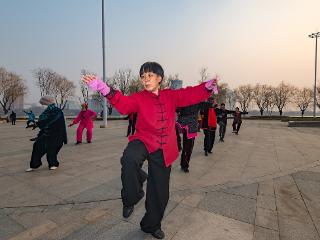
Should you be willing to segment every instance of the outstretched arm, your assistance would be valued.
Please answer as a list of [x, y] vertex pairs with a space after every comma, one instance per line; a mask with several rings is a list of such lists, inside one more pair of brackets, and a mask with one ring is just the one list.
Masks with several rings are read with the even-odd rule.
[[80, 111], [76, 118], [72, 121], [72, 123], [68, 125], [70, 127], [78, 123], [81, 119], [81, 117], [82, 111]]
[[235, 111], [229, 110], [227, 110], [227, 114], [231, 114], [235, 113]]
[[214, 79], [213, 79], [209, 81], [201, 84], [197, 86], [184, 88], [183, 89], [173, 90], [173, 94], [175, 103], [176, 103], [176, 107], [183, 107], [196, 104], [201, 102], [207, 99], [213, 93], [217, 94], [218, 93], [216, 80]]
[[135, 95], [129, 96], [125, 96], [119, 91], [115, 90], [111, 88], [105, 83], [101, 80], [96, 78], [96, 76], [92, 75], [85, 75], [82, 77], [82, 81], [86, 83], [89, 87], [91, 90], [100, 92], [100, 93], [108, 99], [109, 103], [115, 107], [121, 114], [128, 114], [132, 112], [137, 112], [138, 110], [138, 105], [136, 100]]

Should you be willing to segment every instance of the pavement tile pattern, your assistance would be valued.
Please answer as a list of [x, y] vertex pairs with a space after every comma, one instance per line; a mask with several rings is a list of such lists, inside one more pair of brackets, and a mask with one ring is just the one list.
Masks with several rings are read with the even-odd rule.
[[[320, 149], [318, 145], [320, 138], [320, 129], [298, 128], [288, 128], [285, 123], [274, 121], [260, 121], [246, 120], [238, 136], [232, 134], [229, 126], [224, 144], [216, 141], [213, 154], [205, 157], [203, 151], [203, 133], [196, 140], [190, 168], [190, 174], [186, 174], [180, 170], [179, 161], [175, 162], [172, 168], [170, 198], [162, 224], [167, 239], [177, 240], [194, 239], [231, 240], [320, 240]], [[62, 165], [55, 171], [49, 171], [44, 157], [42, 167], [37, 171], [25, 174], [24, 169], [28, 167], [32, 146], [29, 140], [37, 132], [24, 128], [24, 123], [20, 122], [15, 126], [0, 123], [0, 240], [41, 240], [124, 239], [153, 239], [139, 230], [139, 223], [144, 213], [144, 200], [138, 203], [132, 216], [128, 219], [122, 219], [122, 205], [120, 195], [121, 185], [119, 160], [127, 141], [125, 136], [127, 121], [110, 121], [107, 129], [99, 129], [96, 121], [93, 143], [74, 146], [75, 128], [68, 128], [69, 144], [63, 147], [59, 156]]]

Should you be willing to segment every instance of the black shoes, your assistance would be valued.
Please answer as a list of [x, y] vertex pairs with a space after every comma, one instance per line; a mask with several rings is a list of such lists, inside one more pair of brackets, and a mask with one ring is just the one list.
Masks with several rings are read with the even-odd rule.
[[134, 208], [134, 206], [123, 206], [123, 217], [125, 218], [129, 218], [133, 212]]
[[78, 145], [82, 143], [82, 142], [77, 141], [75, 144], [76, 145]]
[[153, 232], [147, 232], [143, 230], [142, 231], [146, 233], [150, 233], [154, 238], [159, 239], [163, 239], [165, 238], [165, 234], [164, 233], [161, 229], [158, 229]]
[[189, 173], [189, 169], [187, 168], [180, 167], [182, 168], [180, 169], [186, 173]]
[[212, 151], [208, 151], [208, 153], [212, 154]]
[[163, 239], [165, 236], [164, 232], [160, 229], [158, 229], [152, 233], [151, 234], [154, 238], [159, 239]]
[[219, 141], [224, 142], [224, 139], [222, 138], [219, 139], [221, 140]]
[[206, 150], [205, 152], [205, 156], [208, 156], [208, 152]]

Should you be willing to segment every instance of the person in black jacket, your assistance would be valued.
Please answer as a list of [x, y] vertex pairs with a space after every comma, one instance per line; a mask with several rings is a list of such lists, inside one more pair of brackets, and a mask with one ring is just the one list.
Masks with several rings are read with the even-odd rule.
[[241, 112], [237, 106], [236, 109], [234, 110], [236, 110], [233, 114], [234, 118], [232, 126], [233, 126], [233, 134], [234, 132], [237, 136], [238, 135], [242, 122], [242, 114], [248, 114], [248, 112], [244, 111], [245, 112]]
[[26, 169], [27, 172], [30, 172], [38, 168], [42, 165], [41, 159], [44, 154], [48, 155], [47, 156], [48, 165], [50, 170], [55, 170], [59, 165], [57, 158], [59, 152], [63, 145], [63, 144], [67, 144], [67, 140], [66, 127], [65, 122], [64, 115], [61, 109], [55, 106], [54, 102], [54, 98], [47, 96], [43, 96], [40, 100], [40, 104], [49, 106], [41, 114], [34, 128], [39, 127], [40, 131], [33, 145], [32, 155], [31, 157], [30, 168]]
[[16, 125], [16, 114], [13, 110], [10, 115], [10, 117], [12, 125]]
[[[176, 128], [178, 147], [179, 151], [182, 150], [181, 155], [181, 159], [180, 164], [181, 168], [185, 173], [189, 172], [189, 164], [193, 149], [194, 145], [194, 141], [198, 131], [198, 113], [200, 109], [200, 104], [193, 105], [177, 109], [178, 119], [177, 118]], [[183, 144], [181, 148], [181, 142], [180, 133], [183, 133]]]
[[220, 104], [220, 108], [216, 108], [217, 122], [219, 125], [219, 133], [220, 141], [223, 142], [224, 142], [224, 140], [227, 124], [227, 116], [228, 114], [232, 114], [236, 111], [232, 111], [225, 109], [225, 105], [226, 104], [222, 103]]
[[135, 127], [137, 119], [137, 113], [131, 113], [124, 119], [128, 119], [129, 120], [127, 132], [127, 138], [129, 135], [133, 135], [135, 132]]

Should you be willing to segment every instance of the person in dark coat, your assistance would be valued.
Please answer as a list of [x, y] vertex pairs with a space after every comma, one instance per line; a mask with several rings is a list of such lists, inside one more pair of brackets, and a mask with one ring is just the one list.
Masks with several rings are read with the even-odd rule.
[[244, 111], [246, 112], [241, 112], [238, 107], [236, 107], [235, 112], [233, 114], [234, 118], [232, 126], [233, 128], [233, 134], [234, 132], [237, 136], [238, 135], [242, 122], [242, 115], [244, 114], [248, 114], [248, 112]]
[[219, 125], [219, 133], [220, 141], [223, 142], [224, 142], [224, 140], [227, 124], [227, 116], [228, 114], [232, 114], [236, 111], [233, 111], [225, 109], [225, 105], [226, 104], [222, 103], [220, 104], [220, 108], [216, 108], [217, 122]]
[[128, 122], [127, 137], [134, 134], [135, 132], [135, 127], [137, 119], [137, 113], [131, 113], [124, 119], [128, 119], [129, 123]]
[[16, 125], [16, 114], [13, 110], [10, 115], [10, 118], [12, 125]]
[[[189, 164], [191, 157], [194, 145], [195, 137], [197, 136], [198, 128], [198, 115], [200, 108], [200, 104], [196, 104], [182, 108], [178, 108], [177, 111], [178, 117], [176, 125], [176, 131], [177, 135], [178, 147], [179, 151], [182, 150], [181, 155], [180, 164], [181, 168], [185, 173], [189, 172]], [[183, 143], [181, 147], [181, 142], [180, 133], [184, 134], [183, 135]]]
[[202, 128], [205, 135], [204, 142], [204, 148], [205, 156], [208, 156], [208, 153], [212, 153], [213, 146], [215, 141], [215, 136], [217, 124], [217, 121], [216, 114], [215, 110], [217, 106], [214, 101], [214, 97], [210, 97], [207, 102], [202, 102], [201, 104], [201, 108], [200, 113], [203, 117], [202, 124]]
[[28, 172], [34, 171], [42, 165], [41, 159], [44, 154], [46, 154], [49, 168], [51, 170], [55, 170], [59, 165], [57, 158], [59, 152], [63, 145], [63, 144], [67, 144], [67, 137], [65, 120], [64, 115], [61, 109], [55, 106], [54, 102], [54, 98], [50, 96], [43, 96], [40, 100], [40, 104], [48, 106], [40, 115], [38, 120], [36, 123], [34, 128], [39, 127], [40, 131], [33, 145], [32, 155], [31, 157], [30, 168], [26, 169], [27, 173]]

